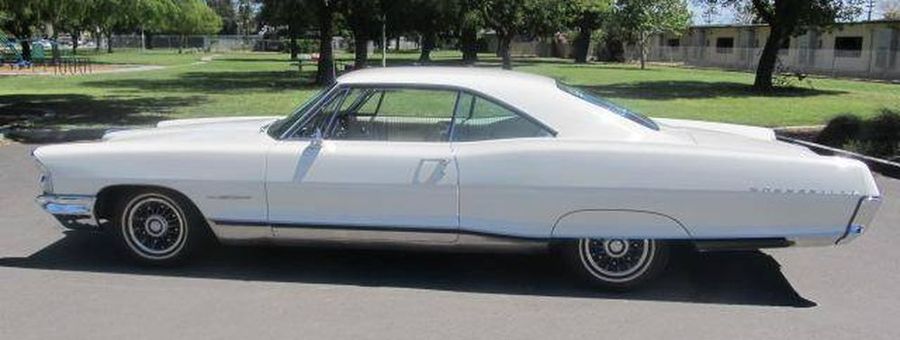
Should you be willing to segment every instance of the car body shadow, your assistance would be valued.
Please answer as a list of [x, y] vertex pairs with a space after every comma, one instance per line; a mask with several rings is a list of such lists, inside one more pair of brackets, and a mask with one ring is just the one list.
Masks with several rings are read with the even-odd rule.
[[383, 287], [393, 287], [466, 292], [611, 299], [767, 306], [813, 307], [817, 304], [800, 296], [781, 273], [779, 264], [770, 256], [758, 251], [703, 253], [681, 250], [675, 252], [669, 268], [661, 277], [640, 289], [629, 292], [605, 292], [583, 286], [572, 276], [556, 257], [541, 253], [469, 253], [403, 250], [383, 250], [311, 247], [212, 247], [200, 257], [181, 267], [161, 268], [137, 266], [113, 250], [109, 238], [84, 232], [68, 232], [65, 237], [29, 256], [0, 258], [0, 266], [36, 269], [254, 281], [288, 282]]

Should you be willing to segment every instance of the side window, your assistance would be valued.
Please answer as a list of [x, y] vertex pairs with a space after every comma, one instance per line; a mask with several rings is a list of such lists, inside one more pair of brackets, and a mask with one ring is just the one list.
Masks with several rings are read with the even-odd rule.
[[473, 141], [499, 139], [546, 137], [552, 136], [547, 130], [534, 122], [493, 101], [466, 93], [462, 93], [455, 111], [456, 116], [453, 135], [454, 141]]
[[327, 129], [335, 111], [342, 103], [347, 94], [347, 90], [339, 90], [325, 100], [325, 101], [320, 107], [316, 109], [302, 126], [295, 134], [296, 137], [305, 138], [309, 138], [313, 136], [318, 129], [323, 133], [327, 133]]
[[434, 142], [447, 141], [457, 95], [457, 91], [449, 90], [390, 88], [362, 88], [351, 90], [349, 98], [354, 98], [354, 103], [349, 104], [345, 102], [330, 128], [329, 138], [341, 140], [398, 141], [405, 142]]

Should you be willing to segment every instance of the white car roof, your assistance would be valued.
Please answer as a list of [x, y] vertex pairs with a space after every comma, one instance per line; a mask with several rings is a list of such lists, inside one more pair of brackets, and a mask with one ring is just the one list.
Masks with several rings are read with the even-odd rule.
[[336, 79], [339, 84], [374, 84], [448, 86], [466, 89], [495, 98], [527, 114], [556, 131], [560, 137], [574, 137], [612, 139], [620, 140], [639, 138], [649, 130], [607, 110], [589, 103], [564, 92], [557, 87], [557, 81], [552, 78], [533, 74], [491, 68], [475, 67], [432, 67], [403, 67], [369, 68], [350, 72]]

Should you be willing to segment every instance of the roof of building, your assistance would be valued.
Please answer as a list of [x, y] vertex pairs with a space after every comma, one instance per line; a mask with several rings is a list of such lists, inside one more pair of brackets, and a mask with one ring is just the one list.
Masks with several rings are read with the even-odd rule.
[[[688, 28], [738, 28], [761, 27], [767, 27], [769, 24], [761, 23], [752, 23], [750, 24], [719, 24], [697, 25], [693, 25]], [[838, 23], [838, 25], [853, 25], [876, 24], [900, 24], [900, 20], [891, 20], [886, 19], [882, 20], [873, 20], [850, 22]]]

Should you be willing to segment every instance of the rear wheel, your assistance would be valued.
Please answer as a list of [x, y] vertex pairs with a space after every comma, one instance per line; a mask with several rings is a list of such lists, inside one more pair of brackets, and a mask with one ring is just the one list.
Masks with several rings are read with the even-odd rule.
[[594, 286], [607, 289], [624, 290], [635, 288], [657, 276], [665, 267], [668, 261], [669, 249], [665, 242], [647, 239], [582, 239], [568, 242], [563, 247], [563, 254], [565, 259], [578, 275]]
[[204, 226], [202, 220], [189, 203], [169, 193], [158, 190], [140, 190], [127, 195], [115, 215], [114, 228], [117, 241], [125, 252], [140, 263], [154, 265], [171, 265], [183, 262], [194, 249], [204, 235], [202, 231]]

